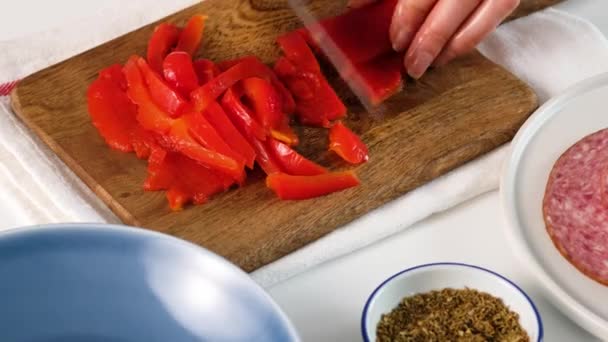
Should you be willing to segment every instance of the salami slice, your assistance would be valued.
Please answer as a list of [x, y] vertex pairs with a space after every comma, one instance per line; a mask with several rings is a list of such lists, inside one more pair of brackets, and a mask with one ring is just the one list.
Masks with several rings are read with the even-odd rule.
[[603, 284], [608, 286], [608, 212], [606, 186], [608, 171], [608, 128], [585, 137], [565, 152], [558, 160], [554, 166], [549, 178], [543, 203], [543, 212], [547, 230], [553, 242], [563, 256], [578, 269], [589, 277]]

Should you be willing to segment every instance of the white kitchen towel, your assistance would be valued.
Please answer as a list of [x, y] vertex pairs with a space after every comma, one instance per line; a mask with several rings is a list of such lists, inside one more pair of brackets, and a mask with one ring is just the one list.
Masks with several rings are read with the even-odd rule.
[[[15, 119], [9, 107], [7, 98], [0, 98], [0, 188], [0, 228], [52, 222], [117, 222], [116, 218], [43, 144]], [[499, 175], [507, 150], [503, 147], [433, 182], [418, 189], [284, 258], [253, 273], [252, 277], [264, 287], [268, 287], [321, 263], [356, 250], [395, 233], [432, 214], [446, 209], [483, 193], [497, 188]], [[595, 27], [585, 21], [556, 10], [547, 10], [504, 25], [481, 46], [482, 52], [532, 85], [542, 101], [578, 81], [608, 69], [608, 44]], [[154, 12], [149, 10], [151, 0], [132, 1], [117, 14], [104, 13], [103, 18], [112, 18], [106, 22], [97, 18], [87, 18], [53, 31], [0, 43], [0, 83], [19, 78], [119, 35], [194, 1], [186, 0], [171, 2], [177, 8], [165, 8], [166, 12], [155, 3]]]

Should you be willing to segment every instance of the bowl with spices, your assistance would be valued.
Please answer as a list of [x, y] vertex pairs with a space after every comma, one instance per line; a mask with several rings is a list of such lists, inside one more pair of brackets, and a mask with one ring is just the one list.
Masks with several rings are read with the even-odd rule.
[[535, 305], [528, 295], [513, 282], [497, 273], [477, 266], [458, 263], [433, 263], [410, 268], [394, 275], [385, 281], [372, 293], [365, 306], [361, 322], [363, 338], [367, 342], [376, 341], [380, 342], [399, 341], [405, 342], [428, 341], [476, 341], [537, 342], [542, 341], [543, 329], [541, 317]]

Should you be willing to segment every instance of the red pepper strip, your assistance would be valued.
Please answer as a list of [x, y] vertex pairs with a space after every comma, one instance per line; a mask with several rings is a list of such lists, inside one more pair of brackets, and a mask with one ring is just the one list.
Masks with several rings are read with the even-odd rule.
[[187, 102], [179, 93], [175, 91], [162, 79], [160, 75], [154, 72], [142, 57], [137, 59], [137, 64], [141, 71], [148, 86], [149, 92], [153, 101], [163, 110], [167, 112], [172, 118], [179, 117], [185, 109]]
[[156, 27], [149, 41], [147, 52], [147, 60], [151, 68], [158, 73], [162, 73], [162, 67], [163, 61], [168, 53], [174, 48], [178, 41], [180, 33], [180, 30], [175, 25], [167, 23], [162, 23]]
[[194, 103], [196, 111], [203, 111], [227, 90], [241, 80], [252, 77], [264, 77], [266, 73], [263, 64], [257, 62], [253, 60], [246, 60], [234, 66], [206, 84], [200, 87], [191, 94], [191, 97]]
[[230, 120], [225, 112], [217, 102], [209, 106], [209, 108], [203, 114], [209, 122], [232, 149], [235, 152], [241, 155], [245, 160], [246, 165], [251, 169], [253, 168], [256, 156], [256, 154], [250, 143], [245, 138], [237, 129]]
[[153, 133], [142, 128], [141, 126], [137, 125], [131, 133], [131, 139], [134, 151], [139, 159], [148, 159], [155, 150], [160, 149], [160, 147], [157, 141], [157, 136]]
[[321, 68], [309, 46], [306, 43], [302, 36], [296, 32], [291, 32], [278, 37], [277, 42], [281, 48], [285, 56], [293, 65], [297, 66], [297, 71], [306, 71], [321, 74]]
[[216, 77], [221, 73], [220, 69], [210, 60], [206, 59], [201, 59], [194, 61], [194, 68], [199, 80], [199, 85], [204, 85]]
[[364, 7], [353, 9], [339, 16], [323, 20], [319, 23], [321, 25], [320, 32], [324, 33], [323, 37], [313, 37], [317, 43], [319, 39], [328, 39], [335, 43], [337, 47], [353, 64], [357, 64], [370, 61], [386, 53], [394, 51], [390, 40], [389, 29], [395, 9], [398, 0], [383, 0]]
[[188, 131], [191, 136], [202, 145], [207, 148], [233, 159], [244, 167], [245, 163], [245, 158], [235, 152], [224, 140], [202, 114], [198, 113], [189, 113], [182, 116], [188, 126], [189, 130]]
[[282, 112], [282, 103], [280, 97], [271, 83], [261, 78], [253, 77], [254, 78], [243, 79], [242, 84], [244, 91], [244, 95], [256, 115], [257, 120], [262, 126], [268, 130], [280, 126], [287, 118]]
[[124, 75], [122, 69], [122, 65], [118, 64], [114, 64], [100, 71], [99, 77], [103, 79], [107, 79], [114, 82], [125, 92], [127, 88], [127, 83]]
[[227, 175], [241, 184], [243, 184], [246, 176], [243, 166], [233, 159], [217, 152], [209, 149], [202, 146], [190, 136], [188, 125], [185, 120], [176, 120], [174, 123], [168, 136], [170, 145], [173, 147], [172, 150], [177, 151], [211, 168]]
[[195, 56], [196, 53], [200, 46], [202, 42], [205, 25], [205, 22], [208, 16], [200, 15], [194, 15], [188, 22], [182, 31], [180, 35], [176, 50], [177, 51], [183, 51], [187, 53], [191, 56]]
[[267, 71], [268, 77], [261, 77], [270, 81], [275, 88], [282, 100], [283, 104], [283, 112], [286, 114], [292, 114], [295, 110], [295, 102], [292, 95], [286, 87], [272, 70], [264, 65], [258, 57], [254, 56], [247, 56], [236, 59], [225, 61], [218, 63], [219, 70], [225, 71], [242, 62], [247, 61], [253, 62], [261, 64], [265, 67]]
[[263, 142], [258, 140], [253, 137], [250, 137], [250, 141], [252, 144], [256, 152], [256, 161], [267, 175], [269, 175], [283, 172], [281, 165], [272, 152], [268, 146]]
[[280, 64], [275, 66], [275, 70], [291, 91], [296, 99], [296, 114], [303, 124], [310, 125], [328, 127], [329, 121], [346, 115], [346, 108], [320, 71], [318, 63], [302, 36], [296, 32], [292, 32], [278, 38], [279, 43], [288, 61], [279, 60]]
[[345, 172], [329, 173], [313, 176], [295, 176], [284, 174], [273, 174], [268, 176], [266, 182], [267, 186], [275, 192], [280, 199], [285, 200], [303, 200], [322, 196], [347, 189], [353, 187], [358, 186], [360, 182], [356, 175], [350, 170]]
[[165, 79], [173, 89], [175, 89], [182, 95], [188, 97], [191, 92], [199, 86], [199, 82], [197, 74], [194, 68], [192, 60], [189, 54], [185, 52], [171, 52], [165, 59], [163, 63], [163, 73]]
[[398, 92], [403, 88], [402, 74], [403, 64], [403, 54], [391, 53], [385, 56], [382, 56], [371, 61], [359, 65], [355, 65], [353, 71], [360, 77], [356, 79], [351, 79], [349, 74], [345, 69], [341, 77], [344, 79], [362, 83], [361, 89], [364, 95], [372, 105], [378, 105]]
[[123, 69], [128, 85], [128, 89], [127, 93], [132, 102], [138, 105], [137, 116], [137, 120], [144, 129], [162, 134], [166, 133], [170, 130], [173, 120], [153, 102], [144, 82], [144, 79], [137, 65], [137, 61], [140, 57], [134, 56], [126, 63]]
[[225, 186], [221, 178], [216, 173], [188, 158], [178, 153], [168, 152], [161, 149], [154, 152], [150, 158], [148, 168], [148, 176], [144, 184], [144, 189], [148, 191], [168, 190], [167, 197], [171, 209], [176, 210], [182, 209], [184, 205], [191, 201], [197, 204], [201, 204], [207, 201], [210, 197], [227, 189], [231, 185]]
[[285, 173], [292, 175], [305, 176], [310, 176], [323, 174], [328, 172], [325, 168], [307, 159], [291, 148], [287, 145], [280, 142], [274, 139], [268, 139], [266, 144], [280, 164]]
[[299, 144], [299, 139], [297, 135], [289, 124], [288, 120], [284, 120], [278, 127], [271, 129], [270, 133], [271, 137], [280, 141], [290, 146], [295, 146]]
[[105, 78], [100, 77], [89, 86], [87, 93], [88, 111], [94, 125], [97, 129], [99, 133], [111, 148], [124, 152], [131, 152], [133, 149], [131, 138], [131, 133], [137, 125], [136, 116], [137, 108], [130, 100], [125, 92], [120, 86], [120, 80]]
[[131, 99], [138, 107], [137, 120], [144, 129], [151, 131], [159, 135], [165, 148], [182, 153], [199, 162], [209, 167], [224, 173], [239, 181], [243, 180], [245, 175], [244, 170], [235, 160], [216, 152], [203, 147], [190, 136], [186, 122], [182, 119], [172, 119], [163, 111], [153, 103], [149, 93], [145, 86], [143, 78], [137, 64], [138, 57], [134, 56], [128, 61], [124, 68], [125, 75], [129, 86], [128, 94]]
[[253, 116], [248, 108], [240, 101], [240, 96], [236, 94], [237, 90], [235, 89], [228, 89], [222, 99], [222, 104], [223, 108], [230, 118], [233, 123], [240, 131], [243, 135], [248, 136], [250, 135], [254, 137], [258, 140], [264, 141], [266, 138], [266, 132], [253, 118]]
[[329, 134], [329, 150], [333, 151], [346, 161], [352, 164], [360, 164], [369, 160], [368, 147], [363, 143], [359, 137], [339, 121], [331, 127]]

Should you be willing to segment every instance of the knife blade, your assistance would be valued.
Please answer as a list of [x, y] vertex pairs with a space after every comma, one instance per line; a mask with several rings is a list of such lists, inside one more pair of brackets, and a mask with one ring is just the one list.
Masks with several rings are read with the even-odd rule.
[[384, 104], [376, 105], [372, 105], [365, 95], [364, 90], [364, 80], [355, 67], [337, 45], [330, 37], [313, 13], [309, 9], [305, 1], [301, 0], [287, 0], [289, 6], [308, 30], [316, 43], [332, 65], [338, 72], [348, 87], [353, 93], [364, 108], [371, 117], [380, 121], [383, 117], [386, 109]]

